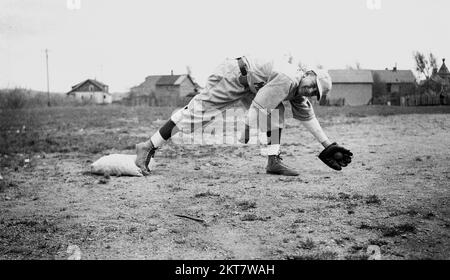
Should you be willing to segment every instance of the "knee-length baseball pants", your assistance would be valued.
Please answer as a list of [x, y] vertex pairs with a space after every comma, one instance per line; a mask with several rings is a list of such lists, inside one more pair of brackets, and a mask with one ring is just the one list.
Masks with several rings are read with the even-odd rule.
[[[182, 132], [192, 132], [192, 127], [196, 128], [203, 127], [209, 123], [212, 119], [240, 100], [247, 110], [251, 107], [252, 101], [255, 95], [239, 81], [241, 73], [236, 59], [227, 59], [220, 64], [208, 78], [205, 88], [190, 101], [189, 104], [172, 115], [171, 119]], [[278, 128], [283, 128], [284, 124], [284, 106], [281, 102], [276, 108], [278, 117], [269, 117], [273, 114], [264, 113], [267, 118], [267, 125], [258, 125], [258, 128], [263, 132], [274, 130]], [[248, 75], [252, 75], [249, 71]]]

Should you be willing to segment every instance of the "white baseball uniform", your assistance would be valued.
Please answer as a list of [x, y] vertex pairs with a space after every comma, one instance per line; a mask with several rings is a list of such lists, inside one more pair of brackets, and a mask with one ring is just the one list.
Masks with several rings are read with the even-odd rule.
[[219, 65], [209, 77], [204, 89], [190, 101], [188, 105], [170, 117], [180, 130], [184, 131], [191, 128], [193, 123], [205, 125], [215, 116], [238, 101], [241, 101], [247, 109], [254, 109], [264, 110], [269, 112], [274, 109], [279, 109], [279, 118], [271, 119], [270, 128], [259, 128], [263, 131], [269, 129], [282, 128], [284, 125], [284, 108], [283, 101], [290, 101], [294, 118], [302, 121], [306, 121], [315, 118], [314, 110], [310, 102], [306, 97], [300, 96], [297, 93], [298, 86], [302, 77], [303, 73], [294, 66], [286, 62], [256, 58], [249, 56], [242, 57], [247, 69], [247, 77], [248, 87], [239, 81], [239, 77], [242, 75], [236, 59], [227, 59]]

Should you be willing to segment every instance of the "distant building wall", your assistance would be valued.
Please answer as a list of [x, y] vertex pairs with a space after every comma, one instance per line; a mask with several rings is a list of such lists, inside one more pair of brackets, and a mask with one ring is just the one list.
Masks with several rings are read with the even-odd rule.
[[378, 83], [374, 84], [373, 93], [374, 98], [373, 100], [373, 104], [387, 104], [388, 102], [392, 105], [400, 105], [401, 101], [401, 97], [409, 95], [414, 95], [416, 92], [416, 88], [415, 84], [409, 83], [401, 83], [393, 84], [376, 82]]
[[175, 106], [179, 103], [180, 95], [180, 87], [178, 86], [167, 85], [163, 85], [161, 86], [156, 86], [155, 92], [155, 96], [157, 101], [157, 105], [160, 106]]
[[362, 105], [367, 105], [370, 101], [372, 97], [372, 84], [333, 84], [331, 92], [327, 99], [329, 99], [331, 104], [334, 100], [341, 99], [345, 99], [345, 105], [355, 106]]
[[75, 90], [82, 92], [95, 91], [93, 92], [99, 91], [108, 92], [108, 87], [106, 86], [103, 88], [96, 85], [92, 83], [86, 82], [88, 83], [86, 83], [82, 85], [78, 88]]
[[138, 105], [161, 106], [184, 106], [189, 102], [196, 93], [196, 87], [189, 75], [152, 75], [147, 77], [143, 83], [130, 89], [130, 94], [123, 103], [129, 105], [135, 106]]
[[180, 96], [178, 101], [176, 105], [179, 106], [183, 106], [187, 105], [192, 98], [194, 94], [196, 91], [195, 85], [190, 82], [189, 79], [185, 79], [180, 85]]
[[190, 82], [189, 79], [184, 79], [184, 80], [180, 85], [180, 97], [185, 97], [189, 94], [195, 92], [195, 85]]
[[70, 94], [74, 98], [79, 102], [82, 103], [106, 104], [111, 104], [112, 102], [112, 96], [109, 94], [104, 92], [96, 91], [91, 92], [89, 91], [77, 91]]

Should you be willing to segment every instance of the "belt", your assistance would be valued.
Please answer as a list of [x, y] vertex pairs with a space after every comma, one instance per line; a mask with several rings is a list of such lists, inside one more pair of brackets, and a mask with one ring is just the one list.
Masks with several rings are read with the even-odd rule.
[[246, 65], [242, 57], [240, 57], [236, 59], [238, 63], [239, 68], [241, 73], [241, 76], [239, 76], [239, 81], [244, 87], [248, 88], [249, 86], [247, 78], [247, 72]]

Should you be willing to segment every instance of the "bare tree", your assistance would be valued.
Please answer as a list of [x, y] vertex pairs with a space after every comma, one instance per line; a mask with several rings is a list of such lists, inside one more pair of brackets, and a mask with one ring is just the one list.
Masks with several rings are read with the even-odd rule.
[[[308, 68], [308, 66], [307, 65], [302, 63], [300, 60], [296, 60], [292, 54], [290, 53], [288, 53], [284, 55], [286, 59], [286, 61], [290, 64], [297, 65], [298, 69], [302, 71], [306, 71]], [[297, 62], [298, 63], [294, 63], [295, 59]]]
[[437, 58], [431, 53], [429, 53], [428, 58], [425, 54], [418, 52], [420, 51], [415, 51], [413, 54], [416, 64], [416, 71], [420, 74], [424, 75], [427, 81], [431, 76], [434, 68], [437, 68]]
[[361, 65], [359, 61], [356, 61], [355, 64], [355, 66], [350, 65], [346, 65], [346, 69], [349, 70], [360, 70], [362, 69]]

